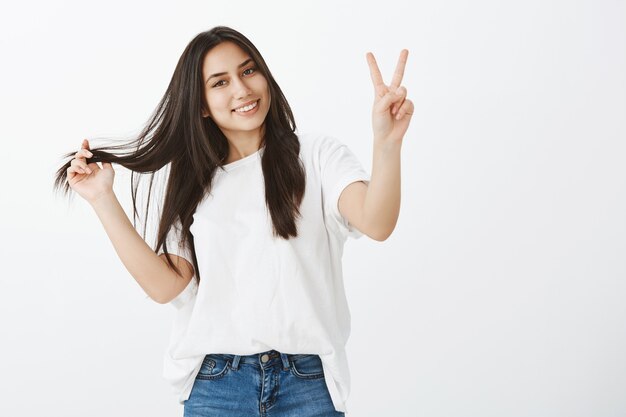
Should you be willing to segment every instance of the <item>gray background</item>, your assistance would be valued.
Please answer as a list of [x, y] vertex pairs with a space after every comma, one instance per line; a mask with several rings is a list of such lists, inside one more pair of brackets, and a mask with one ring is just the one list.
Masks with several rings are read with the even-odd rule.
[[[348, 347], [352, 379], [349, 416], [626, 416], [626, 190], [626, 6], [624, 1], [487, 1], [281, 2], [225, 2], [118, 2], [38, 1], [0, 6], [2, 150], [1, 189], [0, 416], [182, 416], [182, 408], [161, 376], [163, 358], [175, 309], [151, 301], [122, 266], [93, 210], [78, 196], [70, 203], [52, 193], [52, 177], [63, 153], [77, 149], [84, 137], [129, 137], [138, 132], [164, 93], [181, 52], [197, 33], [223, 23], [241, 31], [257, 45], [290, 103], [301, 131], [322, 131], [344, 140], [371, 173], [372, 142], [370, 113], [374, 94], [364, 53], [373, 51], [388, 84], [401, 48], [410, 49], [404, 81], [416, 109], [402, 148], [402, 209], [395, 233], [383, 243], [364, 238], [347, 241], [343, 270], [354, 325]], [[116, 192], [130, 214], [129, 173], [116, 165]]]

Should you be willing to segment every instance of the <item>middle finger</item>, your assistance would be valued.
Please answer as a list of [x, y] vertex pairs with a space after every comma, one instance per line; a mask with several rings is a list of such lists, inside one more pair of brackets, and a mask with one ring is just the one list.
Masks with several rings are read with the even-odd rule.
[[73, 160], [72, 160], [70, 165], [77, 168], [81, 169], [82, 171], [87, 173], [90, 174], [91, 172], [91, 170], [84, 161], [82, 161], [79, 159], [75, 159]]
[[400, 54], [390, 87], [392, 91], [400, 86], [403, 77], [404, 71], [406, 65], [408, 54], [408, 49], [403, 49]]

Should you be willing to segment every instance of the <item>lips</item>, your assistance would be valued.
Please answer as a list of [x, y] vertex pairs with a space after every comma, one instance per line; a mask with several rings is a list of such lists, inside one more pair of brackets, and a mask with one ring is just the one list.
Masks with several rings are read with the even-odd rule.
[[238, 106], [234, 109], [232, 110], [233, 112], [242, 107], [244, 107], [252, 104], [259, 100], [258, 98], [257, 100], [253, 100]]

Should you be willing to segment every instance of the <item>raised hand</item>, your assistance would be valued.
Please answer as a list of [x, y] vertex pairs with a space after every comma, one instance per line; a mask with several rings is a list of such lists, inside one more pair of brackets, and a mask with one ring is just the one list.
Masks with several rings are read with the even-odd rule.
[[81, 148], [75, 155], [67, 171], [67, 181], [71, 188], [90, 203], [91, 203], [101, 196], [112, 190], [114, 175], [114, 171], [110, 163], [103, 163], [101, 168], [94, 162], [88, 164], [86, 160], [94, 155], [89, 150], [89, 143], [86, 138], [82, 143]]
[[414, 106], [411, 100], [407, 99], [407, 90], [401, 84], [408, 55], [408, 50], [402, 49], [390, 86], [385, 84], [373, 54], [369, 51], [366, 55], [375, 92], [375, 97], [372, 115], [372, 123], [374, 138], [377, 141], [383, 143], [390, 143], [401, 142], [408, 127], [414, 110]]

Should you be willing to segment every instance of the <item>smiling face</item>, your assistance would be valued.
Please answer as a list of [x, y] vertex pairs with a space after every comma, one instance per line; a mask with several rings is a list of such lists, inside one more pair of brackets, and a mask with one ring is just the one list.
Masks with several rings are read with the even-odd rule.
[[[230, 141], [253, 140], [260, 140], [264, 120], [269, 110], [270, 102], [269, 86], [265, 77], [257, 70], [257, 66], [250, 55], [233, 42], [227, 41], [221, 43], [210, 50], [206, 55], [203, 62], [203, 76], [205, 97], [209, 107], [209, 112], [203, 111], [203, 117], [210, 116]], [[245, 112], [234, 111], [249, 104], [257, 106]]]

